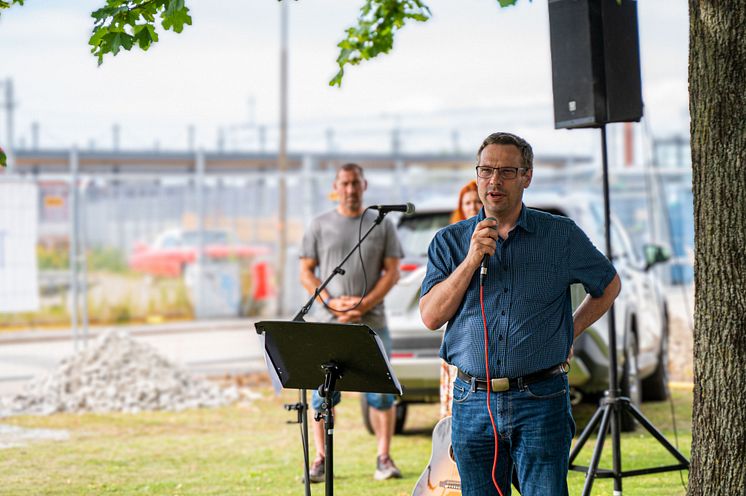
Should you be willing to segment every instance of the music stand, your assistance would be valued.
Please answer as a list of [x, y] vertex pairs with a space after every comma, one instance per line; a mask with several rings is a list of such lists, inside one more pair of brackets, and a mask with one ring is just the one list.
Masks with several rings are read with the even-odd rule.
[[325, 434], [325, 469], [326, 495], [331, 496], [333, 492], [333, 439], [334, 421], [330, 399], [335, 391], [350, 391], [401, 394], [402, 388], [394, 373], [381, 340], [368, 326], [359, 324], [313, 323], [290, 321], [263, 321], [256, 324], [256, 333], [265, 335], [265, 351], [284, 388], [293, 389], [318, 389], [323, 399], [322, 410], [317, 415], [324, 418]]

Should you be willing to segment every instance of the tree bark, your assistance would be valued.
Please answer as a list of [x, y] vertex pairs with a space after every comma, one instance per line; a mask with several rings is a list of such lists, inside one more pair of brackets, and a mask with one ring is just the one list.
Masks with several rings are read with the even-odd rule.
[[688, 495], [746, 495], [746, 159], [746, 1], [689, 0], [690, 25], [689, 84], [694, 207], [695, 257], [694, 397], [691, 468]]

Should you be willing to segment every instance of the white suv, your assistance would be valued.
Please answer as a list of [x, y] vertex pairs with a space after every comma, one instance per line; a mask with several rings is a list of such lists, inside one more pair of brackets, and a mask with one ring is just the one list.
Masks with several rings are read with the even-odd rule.
[[[641, 400], [664, 400], [667, 396], [666, 375], [668, 344], [668, 315], [662, 285], [650, 267], [669, 258], [664, 248], [656, 245], [645, 245], [641, 254], [636, 253], [623, 227], [612, 217], [612, 260], [622, 280], [622, 291], [615, 303], [615, 308], [620, 386], [622, 393], [638, 405]], [[428, 245], [435, 233], [449, 223], [453, 198], [418, 207], [416, 215], [399, 217], [397, 229], [406, 254], [401, 265], [401, 278], [385, 299], [388, 323], [393, 343], [392, 364], [405, 392], [397, 405], [396, 432], [402, 432], [408, 403], [434, 402], [439, 400], [440, 359], [438, 354], [443, 331], [429, 331], [421, 322], [418, 306], [420, 287], [426, 271]], [[583, 395], [596, 396], [608, 388], [608, 319], [605, 315], [577, 339], [569, 379], [574, 400], [579, 401]], [[600, 197], [583, 193], [564, 193], [527, 190], [524, 199], [527, 206], [571, 218], [586, 232], [597, 248], [604, 252], [603, 205]], [[571, 288], [574, 308], [585, 296], [584, 288], [578, 284]], [[631, 419], [623, 419], [627, 429], [634, 428]], [[367, 405], [363, 404], [363, 412], [367, 413]]]

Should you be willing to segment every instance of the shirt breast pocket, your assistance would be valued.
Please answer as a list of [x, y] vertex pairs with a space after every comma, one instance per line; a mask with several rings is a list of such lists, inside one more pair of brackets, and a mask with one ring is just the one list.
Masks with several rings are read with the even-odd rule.
[[554, 263], [550, 262], [527, 262], [518, 265], [517, 283], [515, 287], [520, 288], [522, 295], [526, 300], [542, 305], [547, 305], [563, 295], [567, 288], [566, 275], [566, 270]]

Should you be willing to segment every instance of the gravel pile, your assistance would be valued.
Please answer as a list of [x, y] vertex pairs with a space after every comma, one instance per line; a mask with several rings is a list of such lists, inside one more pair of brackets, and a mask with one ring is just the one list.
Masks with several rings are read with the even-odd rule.
[[0, 400], [0, 416], [23, 414], [49, 414], [57, 412], [137, 412], [145, 410], [181, 410], [189, 408], [222, 406], [250, 396], [235, 386], [223, 389], [210, 382], [192, 377], [187, 371], [161, 356], [149, 345], [136, 341], [124, 331], [111, 330], [101, 335], [86, 349], [63, 360], [53, 373], [30, 382], [22, 394]]

